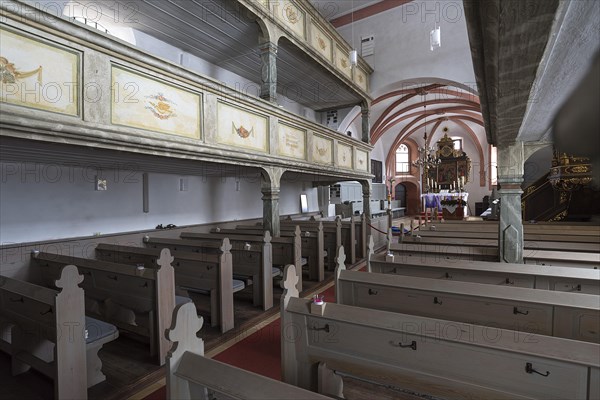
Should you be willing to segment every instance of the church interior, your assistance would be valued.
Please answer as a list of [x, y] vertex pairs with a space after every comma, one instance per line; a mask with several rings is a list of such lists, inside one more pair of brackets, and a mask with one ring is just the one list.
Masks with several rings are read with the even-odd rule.
[[0, 10], [0, 399], [421, 399], [600, 399], [600, 1], [582, 0], [2, 0]]

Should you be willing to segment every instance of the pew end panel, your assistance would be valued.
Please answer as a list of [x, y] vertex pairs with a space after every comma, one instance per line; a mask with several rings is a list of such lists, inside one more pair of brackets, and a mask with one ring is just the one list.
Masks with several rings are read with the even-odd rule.
[[0, 282], [0, 313], [5, 321], [11, 321], [9, 352], [11, 356], [13, 376], [33, 368], [54, 380], [54, 395], [55, 399], [70, 398], [87, 399], [86, 344], [85, 335], [84, 290], [78, 286], [84, 280], [74, 265], [68, 265], [61, 268], [60, 276], [54, 283], [56, 290], [9, 278], [2, 278]]

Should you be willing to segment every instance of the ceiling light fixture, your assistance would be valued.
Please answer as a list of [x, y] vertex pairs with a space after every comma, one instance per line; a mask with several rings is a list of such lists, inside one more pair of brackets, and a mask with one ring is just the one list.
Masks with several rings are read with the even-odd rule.
[[354, 32], [353, 25], [354, 21], [353, 20], [354, 0], [352, 0], [351, 7], [351, 28], [352, 46], [352, 50], [351, 50], [349, 55], [350, 63], [353, 67], [357, 66], [358, 62], [358, 53], [354, 45]]
[[438, 48], [441, 47], [441, 30], [440, 26], [435, 27], [437, 26], [434, 25], [434, 29], [430, 32], [430, 50], [433, 51]]

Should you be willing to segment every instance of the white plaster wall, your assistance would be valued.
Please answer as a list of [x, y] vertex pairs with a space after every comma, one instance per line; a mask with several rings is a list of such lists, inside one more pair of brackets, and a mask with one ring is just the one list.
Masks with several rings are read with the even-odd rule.
[[[359, 49], [361, 37], [375, 35], [375, 54], [364, 58], [375, 70], [371, 79], [371, 92], [377, 96], [383, 88], [399, 81], [425, 77], [431, 77], [455, 81], [476, 89], [475, 81], [462, 1], [453, 0], [427, 1], [413, 1], [402, 6], [394, 8], [339, 28], [339, 33], [351, 44]], [[434, 51], [430, 51], [430, 32], [434, 27], [437, 23], [441, 28], [442, 46]]]
[[[239, 178], [239, 192], [235, 177], [215, 177], [185, 176], [188, 182], [188, 191], [179, 191], [179, 180], [183, 175], [149, 173], [149, 213], [143, 213], [143, 198], [142, 171], [104, 170], [100, 173], [108, 182], [108, 191], [96, 191], [94, 181], [98, 173], [95, 169], [31, 163], [1, 163], [0, 195], [0, 243], [5, 244], [74, 237], [152, 229], [159, 224], [187, 225], [256, 218], [261, 218], [263, 210], [260, 178]], [[300, 193], [308, 194], [309, 211], [318, 211], [317, 192], [307, 182], [282, 182], [280, 205], [280, 214], [300, 213]]]

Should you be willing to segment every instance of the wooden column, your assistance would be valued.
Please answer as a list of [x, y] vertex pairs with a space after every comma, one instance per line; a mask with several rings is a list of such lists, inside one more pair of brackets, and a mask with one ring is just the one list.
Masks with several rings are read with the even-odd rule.
[[272, 235], [277, 237], [280, 236], [280, 223], [279, 204], [280, 188], [262, 188], [263, 212], [263, 223], [264, 229], [269, 231]]
[[259, 46], [262, 67], [261, 65], [261, 90], [260, 97], [271, 102], [276, 102], [277, 98], [277, 52], [278, 48], [277, 44], [270, 42], [266, 42]]
[[366, 143], [370, 143], [370, 108], [368, 103], [364, 101], [361, 105], [362, 128], [362, 141]]
[[370, 224], [371, 218], [370, 200], [371, 200], [372, 189], [371, 182], [367, 181], [361, 181], [362, 190], [363, 194], [363, 212], [365, 216], [365, 220], [367, 224]]
[[263, 167], [261, 188], [263, 204], [263, 225], [264, 229], [269, 231], [273, 237], [280, 237], [280, 215], [279, 208], [280, 186], [281, 176], [285, 173], [283, 169], [276, 167]]
[[521, 196], [523, 192], [521, 186], [523, 181], [524, 161], [524, 153], [523, 142], [517, 142], [498, 146], [498, 183], [500, 187], [498, 191], [500, 198], [500, 212], [498, 246], [499, 250], [499, 261], [510, 263], [523, 263], [523, 251], [524, 243], [521, 204]]

